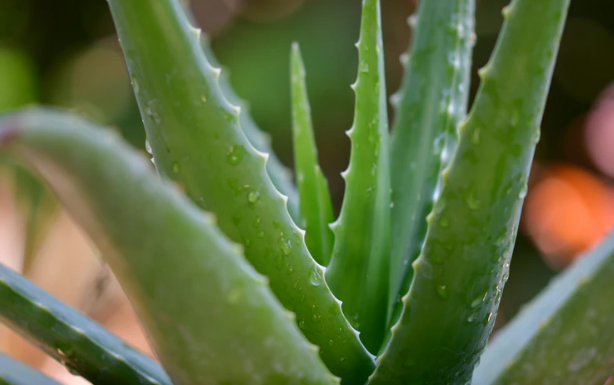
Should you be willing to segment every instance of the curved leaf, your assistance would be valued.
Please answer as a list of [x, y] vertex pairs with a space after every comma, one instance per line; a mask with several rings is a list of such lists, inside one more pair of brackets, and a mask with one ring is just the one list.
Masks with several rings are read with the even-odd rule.
[[371, 384], [397, 384], [401, 382], [464, 384], [470, 381], [473, 370], [491, 332], [503, 287], [506, 282], [521, 209], [526, 190], [526, 183], [539, 133], [539, 128], [569, 0], [514, 0], [504, 13], [506, 21], [490, 63], [481, 71], [482, 83], [468, 119], [461, 125], [459, 145], [449, 166], [443, 171], [441, 194], [427, 220], [429, 226], [421, 255], [414, 264], [415, 276], [409, 292], [403, 299], [404, 309], [399, 321], [393, 328], [390, 344], [379, 360], [380, 364], [371, 380]]
[[614, 244], [614, 235], [610, 235], [603, 243], [583, 257], [564, 272], [529, 304], [503, 329], [496, 334], [483, 355], [473, 377], [473, 385], [517, 384], [530, 385], [603, 385], [614, 371], [614, 329], [611, 324], [614, 317]]
[[215, 227], [213, 217], [200, 212], [177, 191], [155, 177], [147, 163], [114, 135], [79, 119], [59, 113], [33, 110], [6, 116], [0, 123], [0, 144], [31, 164], [49, 183], [71, 214], [84, 228], [105, 256], [144, 325], [160, 359], [175, 385], [234, 383], [265, 384], [332, 384], [337, 382], [317, 356], [317, 349], [306, 341], [295, 324], [293, 315], [283, 308], [267, 286], [267, 281], [254, 270], [241, 255], [240, 248], [233, 244]]
[[[19, 274], [0, 264], [0, 320], [71, 370], [93, 383], [158, 385], [172, 385], [164, 370], [152, 359], [133, 349], [95, 322], [38, 287]], [[37, 381], [28, 384], [38, 384]]]
[[211, 67], [201, 49], [198, 30], [191, 27], [177, 0], [109, 0], [139, 104], [158, 171], [181, 184], [190, 198], [201, 207], [217, 214], [220, 228], [232, 239], [245, 245], [245, 256], [259, 272], [269, 277], [271, 287], [284, 306], [296, 313], [298, 324], [309, 340], [321, 348], [322, 358], [332, 372], [345, 380], [363, 382], [374, 368], [372, 359], [343, 315], [339, 304], [322, 278], [323, 270], [311, 257], [304, 242], [303, 232], [292, 221], [285, 206], [286, 200], [274, 187], [265, 169], [266, 155], [253, 148], [241, 129], [238, 109], [226, 100], [218, 84], [219, 70]]
[[305, 240], [311, 254], [317, 262], [325, 266], [330, 262], [334, 237], [329, 225], [334, 219], [331, 199], [328, 184], [318, 164], [316, 148], [305, 81], [305, 71], [298, 44], [296, 43], [292, 47], [291, 60], [291, 73], [293, 114], [293, 138], [295, 158], [295, 166], [300, 197], [301, 216], [303, 220], [303, 226], [306, 230]]

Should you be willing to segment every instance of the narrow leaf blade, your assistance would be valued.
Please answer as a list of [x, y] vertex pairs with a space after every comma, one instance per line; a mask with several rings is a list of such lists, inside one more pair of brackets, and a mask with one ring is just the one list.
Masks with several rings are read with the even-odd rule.
[[114, 134], [68, 115], [46, 111], [28, 111], [5, 117], [0, 124], [0, 143], [32, 165], [50, 184], [68, 210], [83, 227], [105, 256], [144, 325], [160, 359], [175, 385], [224, 383], [277, 384], [332, 384], [337, 382], [318, 357], [317, 349], [302, 336], [292, 314], [285, 310], [271, 292], [265, 279], [250, 266], [240, 253], [240, 248], [230, 242], [216, 227], [212, 215], [205, 215], [188, 202], [179, 192], [155, 177], [147, 163]]
[[391, 212], [392, 236], [390, 272], [390, 310], [395, 312], [390, 317], [389, 325], [395, 324], [402, 309], [401, 297], [407, 293], [413, 276], [411, 264], [419, 255], [427, 229], [426, 216], [432, 208], [435, 190], [441, 169], [454, 152], [457, 141], [457, 125], [465, 118], [469, 88], [469, 76], [474, 35], [474, 16], [475, 0], [431, 0], [419, 2], [416, 14], [410, 17], [410, 25], [413, 29], [412, 40], [408, 56], [403, 56], [404, 76], [400, 90], [392, 98], [396, 113], [391, 140], [391, 159], [392, 207]]
[[0, 264], [0, 320], [19, 334], [32, 342], [64, 365], [93, 383], [136, 384], [150, 385], [157, 384], [172, 385], [163, 369], [152, 359], [130, 347], [95, 322], [38, 287], [17, 273]]
[[193, 202], [217, 215], [220, 227], [231, 239], [244, 245], [246, 257], [259, 272], [270, 278], [271, 287], [284, 306], [297, 314], [297, 323], [310, 341], [321, 348], [323, 360], [334, 374], [348, 380], [364, 381], [374, 368], [373, 360], [342, 313], [340, 305], [323, 280], [323, 269], [311, 258], [304, 241], [303, 232], [294, 224], [286, 208], [286, 199], [275, 189], [265, 169], [266, 155], [255, 150], [242, 131], [237, 108], [229, 103], [222, 93], [218, 82], [220, 71], [211, 67], [200, 46], [199, 31], [190, 26], [177, 0], [140, 1], [109, 0], [111, 9], [126, 58], [158, 171], [163, 175], [180, 183]]
[[384, 58], [381, 29], [381, 13], [379, 0], [364, 0], [363, 5], [360, 38], [357, 44], [359, 52], [359, 66], [357, 80], [354, 86], [356, 97], [354, 124], [348, 135], [353, 142], [348, 170], [344, 174], [346, 189], [340, 216], [333, 226], [335, 237], [332, 259], [326, 277], [334, 293], [343, 303], [343, 309], [353, 326], [361, 332], [361, 339], [370, 352], [377, 352], [383, 340], [385, 328], [389, 286], [390, 210], [390, 189], [387, 104], [386, 99]]
[[0, 354], [0, 384], [5, 385], [60, 385], [59, 383], [46, 376], [32, 368], [1, 353]]
[[614, 248], [614, 235], [610, 235], [605, 241], [571, 266], [523, 309], [504, 329], [500, 330], [488, 346], [473, 376], [473, 385], [515, 384], [536, 385], [570, 385], [574, 384], [593, 385], [603, 385], [614, 371], [614, 330], [611, 326], [614, 315]]
[[403, 299], [404, 309], [399, 321], [393, 328], [390, 344], [379, 360], [380, 364], [371, 380], [372, 385], [405, 382], [464, 384], [470, 381], [473, 370], [492, 330], [501, 292], [506, 281], [529, 171], [538, 137], [540, 123], [569, 0], [514, 0], [504, 13], [506, 20], [495, 51], [488, 65], [481, 71], [482, 83], [469, 118], [460, 126], [460, 141], [451, 163], [443, 172], [441, 194], [427, 220], [429, 226], [421, 255], [414, 264], [415, 275], [409, 292]]
[[293, 139], [295, 158], [295, 167], [300, 198], [301, 215], [306, 232], [305, 240], [311, 254], [317, 262], [325, 266], [329, 264], [334, 237], [329, 225], [334, 220], [330, 195], [327, 182], [318, 164], [317, 154], [305, 81], [305, 71], [298, 44], [295, 43], [292, 48], [291, 61], [291, 84], [293, 111]]

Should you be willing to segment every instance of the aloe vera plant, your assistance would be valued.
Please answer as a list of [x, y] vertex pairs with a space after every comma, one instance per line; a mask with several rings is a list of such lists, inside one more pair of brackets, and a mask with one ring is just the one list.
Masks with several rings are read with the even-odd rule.
[[[414, 36], [408, 55], [404, 55], [405, 79], [393, 102], [396, 113], [389, 133], [379, 0], [363, 0], [354, 122], [348, 133], [352, 148], [341, 215], [335, 220], [326, 179], [319, 166], [305, 81], [306, 73], [298, 45], [292, 47], [290, 62], [296, 189], [282, 166], [269, 155], [270, 147], [218, 69], [209, 48], [178, 0], [108, 0], [147, 131], [148, 147], [159, 175], [115, 134], [66, 112], [35, 108], [0, 115], [0, 150], [29, 164], [44, 179], [105, 256], [146, 329], [160, 364], [125, 346], [100, 327], [5, 268], [0, 268], [0, 319], [75, 372], [96, 384], [469, 384], [602, 384], [614, 370], [614, 335], [605, 322], [614, 315], [611, 278], [614, 259], [614, 237], [569, 270], [497, 338], [474, 373], [490, 335], [508, 271], [530, 167], [569, 0], [515, 0], [503, 11], [505, 22], [491, 61], [480, 71], [481, 83], [473, 108], [467, 112], [470, 61], [474, 39], [474, 0], [422, 0], [410, 23]], [[0, 382], [22, 384], [38, 374], [0, 358]], [[54, 383], [41, 377], [39, 383]]]

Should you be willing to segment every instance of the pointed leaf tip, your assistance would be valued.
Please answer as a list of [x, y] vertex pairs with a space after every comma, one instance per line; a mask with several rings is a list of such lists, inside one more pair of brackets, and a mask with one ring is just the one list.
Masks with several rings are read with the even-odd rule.
[[327, 266], [332, 252], [333, 234], [328, 225], [334, 220], [331, 199], [327, 182], [318, 164], [317, 153], [307, 93], [305, 78], [305, 70], [298, 43], [292, 45], [291, 60], [292, 125], [296, 175], [299, 190], [301, 214], [305, 230], [305, 241], [311, 254], [318, 263]]

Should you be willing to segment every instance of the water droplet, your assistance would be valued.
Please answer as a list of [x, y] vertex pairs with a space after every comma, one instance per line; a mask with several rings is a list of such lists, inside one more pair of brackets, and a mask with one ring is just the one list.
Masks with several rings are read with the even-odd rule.
[[248, 200], [250, 203], [254, 203], [258, 201], [260, 197], [259, 191], [253, 190], [248, 193]]
[[345, 357], [340, 357], [340, 362], [344, 362], [345, 361]]
[[150, 144], [148, 140], [146, 140], [145, 143], [145, 148], [147, 152], [151, 155], [153, 155], [152, 149]]
[[231, 146], [229, 154], [227, 156], [227, 160], [229, 164], [233, 165], [237, 165], [241, 163], [245, 155], [247, 155], [247, 151], [245, 150], [244, 146], [240, 145], [234, 145], [232, 146]]
[[284, 260], [284, 256], [282, 253], [275, 258], [275, 265], [278, 270], [280, 270], [283, 268]]
[[520, 192], [519, 193], [519, 199], [524, 199], [526, 197], [528, 189], [526, 182], [521, 188]]
[[258, 237], [260, 238], [264, 238], [265, 233], [263, 232], [265, 231], [261, 231], [258, 233]]
[[203, 94], [201, 97], [201, 101], [204, 103], [208, 102], [207, 101], [206, 95]]
[[441, 298], [445, 300], [446, 298], [447, 300], [449, 296], [447, 288], [445, 285], [438, 285], [435, 287], [436, 291]]
[[364, 73], [369, 71], [369, 67], [367, 63], [364, 61], [362, 61], [359, 66], [359, 72], [363, 72]]
[[178, 162], [174, 162], [172, 166], [172, 172], [176, 174], [180, 172], [180, 166]]
[[138, 94], [140, 91], [139, 83], [135, 77], [132, 77], [132, 84], [135, 94]]
[[304, 319], [301, 319], [299, 322], [299, 328], [304, 330], [306, 328], [306, 324]]
[[289, 267], [288, 270], [288, 274], [293, 274], [294, 270], [294, 269], [293, 267]]
[[474, 313], [470, 315], [467, 320], [469, 323], [473, 322], [476, 318], [477, 317], [477, 313]]
[[278, 240], [278, 244], [285, 255], [289, 255], [292, 251], [292, 247], [291, 240], [284, 238], [283, 233], [282, 235]]
[[322, 276], [320, 271], [318, 267], [315, 267], [313, 271], [310, 274], [310, 283], [315, 286], [318, 286], [322, 284]]
[[260, 226], [261, 221], [260, 217], [257, 217], [255, 221], [254, 222], [254, 227], [257, 228]]
[[475, 308], [481, 304], [485, 299], [487, 295], [487, 292], [485, 295], [477, 297], [472, 301], [470, 306], [473, 308]]
[[479, 144], [480, 140], [480, 130], [479, 128], [475, 128], [472, 134], [471, 139], [472, 143], [476, 145]]
[[334, 341], [333, 340], [329, 340], [328, 343], [328, 345], [332, 347], [334, 345]]
[[248, 247], [248, 245], [249, 247], [251, 243], [249, 239], [245, 238], [243, 238], [243, 242], [244, 246]]

